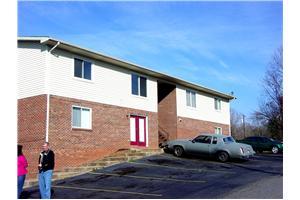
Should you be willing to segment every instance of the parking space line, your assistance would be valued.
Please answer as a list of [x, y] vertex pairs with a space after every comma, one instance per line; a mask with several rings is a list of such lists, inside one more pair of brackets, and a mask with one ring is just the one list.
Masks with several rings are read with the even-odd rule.
[[176, 169], [190, 171], [194, 171], [201, 172], [208, 171], [220, 173], [231, 174], [236, 174], [236, 172], [225, 171], [221, 170], [205, 169], [200, 169], [190, 168], [176, 167], [164, 165], [153, 164], [137, 162], [133, 161], [134, 162], [127, 162], [133, 164], [149, 166], [158, 167], [174, 169]]
[[[168, 158], [172, 160], [179, 160], [183, 159], [181, 160], [196, 161], [198, 163], [200, 163], [202, 160], [195, 159], [191, 158], [182, 158], [184, 157], [179, 158], [172, 156], [165, 155], [159, 154], [161, 155], [155, 155], [158, 156]], [[204, 161], [207, 162], [223, 166], [227, 164], [224, 163], [221, 163], [208, 160], [203, 160], [204, 163]]]
[[192, 183], [206, 183], [206, 181], [202, 180], [187, 180], [181, 179], [167, 178], [157, 177], [149, 176], [145, 176], [129, 175], [123, 175], [112, 173], [90, 172], [88, 173], [91, 174], [98, 174], [114, 176], [122, 177], [126, 177], [140, 179], [146, 179], [162, 181], [173, 181], [177, 182]]
[[125, 191], [109, 189], [97, 188], [85, 188], [81, 187], [65, 186], [52, 186], [53, 188], [70, 189], [80, 190], [91, 191], [105, 192], [116, 193], [120, 193], [129, 194], [138, 195], [149, 196], [160, 197], [163, 195], [161, 194], [155, 194], [145, 193], [135, 192]]

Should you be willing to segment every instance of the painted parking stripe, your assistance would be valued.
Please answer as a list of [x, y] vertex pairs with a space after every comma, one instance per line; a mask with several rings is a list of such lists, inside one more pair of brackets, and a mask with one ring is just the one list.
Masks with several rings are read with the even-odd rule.
[[89, 191], [103, 192], [118, 193], [129, 194], [138, 195], [149, 196], [160, 197], [163, 195], [161, 194], [154, 194], [146, 193], [134, 192], [118, 190], [111, 189], [95, 188], [87, 188], [81, 187], [65, 186], [59, 186], [55, 185], [57, 186], [52, 186], [53, 188], [68, 189], [82, 190]]
[[[201, 163], [202, 161], [202, 160], [190, 158], [182, 158], [184, 157], [179, 158], [172, 156], [165, 155], [159, 154], [161, 155], [154, 155], [156, 156], [168, 158], [172, 160], [183, 160], [192, 161], [196, 161], [197, 163]], [[206, 160], [202, 162], [206, 162], [211, 163], [215, 165], [215, 164], [218, 165], [224, 166], [226, 165], [225, 163], [221, 163], [207, 160]]]
[[192, 180], [178, 179], [170, 178], [166, 178], [151, 176], [145, 176], [129, 175], [122, 175], [114, 173], [104, 173], [98, 172], [100, 173], [94, 172], [89, 172], [89, 174], [98, 174], [114, 176], [122, 177], [126, 177], [140, 179], [159, 180], [157, 181], [173, 181], [177, 182], [192, 183], [206, 183], [206, 181], [202, 180]]
[[209, 171], [219, 173], [232, 174], [236, 174], [236, 172], [226, 171], [220, 170], [206, 169], [190, 168], [176, 167], [165, 165], [152, 164], [146, 163], [137, 162], [133, 161], [134, 162], [128, 162], [128, 163], [140, 165], [150, 166], [154, 167], [158, 167], [174, 169], [190, 171], [195, 171], [200, 172]]

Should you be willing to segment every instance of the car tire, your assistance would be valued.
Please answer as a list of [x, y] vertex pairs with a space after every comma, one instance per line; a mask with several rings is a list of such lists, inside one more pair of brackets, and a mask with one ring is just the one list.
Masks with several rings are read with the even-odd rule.
[[217, 159], [221, 162], [227, 162], [229, 159], [229, 154], [227, 152], [223, 151], [219, 152], [217, 155]]
[[174, 155], [178, 157], [179, 157], [183, 156], [184, 152], [184, 150], [181, 146], [177, 146], [175, 147], [174, 148]]
[[277, 146], [273, 146], [271, 150], [273, 154], [277, 154], [279, 152], [279, 148]]

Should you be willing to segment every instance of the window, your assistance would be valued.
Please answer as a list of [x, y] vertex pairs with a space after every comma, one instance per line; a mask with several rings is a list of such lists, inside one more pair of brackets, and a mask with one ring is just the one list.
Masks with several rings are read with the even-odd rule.
[[252, 142], [257, 142], [258, 140], [258, 138], [256, 137], [249, 137], [244, 140], [246, 140]]
[[216, 97], [214, 102], [215, 108], [215, 110], [221, 110], [221, 100], [217, 98]]
[[213, 144], [217, 144], [217, 137], [213, 137], [212, 145]]
[[90, 108], [86, 108], [74, 106], [72, 108], [72, 127], [74, 128], [78, 128], [91, 129], [91, 124], [92, 119], [91, 118], [91, 110]]
[[223, 138], [223, 141], [226, 143], [235, 142], [235, 140], [231, 137], [225, 137], [227, 138]]
[[74, 61], [74, 77], [81, 78], [89, 80], [91, 80], [91, 63], [86, 61], [85, 61], [75, 58]]
[[215, 133], [218, 134], [222, 134], [222, 128], [218, 127], [215, 127]]
[[192, 91], [188, 90], [186, 90], [186, 105], [190, 107], [194, 107], [195, 109], [196, 105], [196, 93]]
[[212, 137], [210, 136], [199, 136], [197, 137], [193, 140], [193, 141], [197, 143], [205, 143], [210, 144], [211, 142]]
[[258, 139], [261, 141], [259, 142], [266, 143], [270, 142], [270, 140], [268, 138], [262, 137]]
[[132, 94], [140, 96], [147, 97], [147, 79], [144, 77], [139, 76], [135, 74], [132, 74]]

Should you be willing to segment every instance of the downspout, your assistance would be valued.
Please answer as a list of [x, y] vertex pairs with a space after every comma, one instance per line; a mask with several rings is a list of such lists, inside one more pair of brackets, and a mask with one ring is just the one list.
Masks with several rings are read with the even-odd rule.
[[49, 84], [48, 86], [49, 82], [48, 80], [49, 78], [49, 62], [51, 58], [50, 57], [51, 52], [60, 44], [59, 40], [49, 51], [50, 54], [47, 53], [46, 60], [46, 78], [45, 82], [47, 99], [47, 103], [46, 118], [46, 134], [45, 141], [48, 142], [49, 142], [49, 120], [50, 104], [50, 97]]

